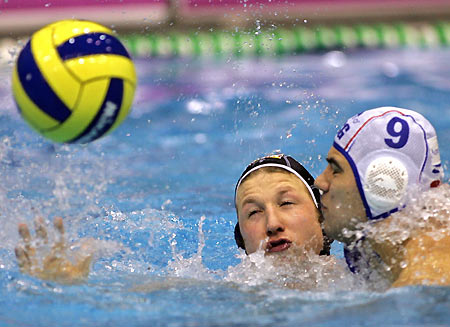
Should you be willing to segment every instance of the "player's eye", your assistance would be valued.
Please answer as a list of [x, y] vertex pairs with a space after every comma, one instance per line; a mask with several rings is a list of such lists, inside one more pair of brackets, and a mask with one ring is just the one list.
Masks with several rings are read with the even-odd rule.
[[342, 171], [341, 167], [335, 164], [336, 163], [332, 163], [330, 164], [332, 172], [333, 174], [337, 174], [342, 172]]
[[260, 210], [258, 209], [254, 209], [256, 210], [251, 210], [248, 214], [248, 218], [249, 218], [260, 212]]

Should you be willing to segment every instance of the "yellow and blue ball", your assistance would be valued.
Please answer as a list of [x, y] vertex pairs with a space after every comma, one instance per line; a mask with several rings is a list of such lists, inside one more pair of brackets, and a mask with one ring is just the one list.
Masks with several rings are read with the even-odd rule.
[[94, 22], [74, 20], [64, 20], [49, 25], [35, 32], [19, 54], [13, 73], [12, 85], [14, 97], [23, 118], [37, 131], [44, 136], [56, 142], [73, 143], [88, 143], [114, 130], [126, 117], [132, 104], [136, 85], [136, 74], [133, 62], [123, 44], [113, 35], [111, 30]]

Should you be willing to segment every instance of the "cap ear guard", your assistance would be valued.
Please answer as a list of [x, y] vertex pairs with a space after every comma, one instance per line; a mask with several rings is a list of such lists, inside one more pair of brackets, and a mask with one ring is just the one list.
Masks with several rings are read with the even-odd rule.
[[245, 247], [245, 243], [244, 241], [241, 233], [240, 230], [239, 222], [237, 223], [236, 224], [234, 230], [234, 235], [235, 241], [239, 249], [240, 248], [246, 250]]
[[409, 180], [408, 170], [399, 159], [389, 156], [377, 158], [369, 163], [365, 172], [363, 188], [367, 203], [371, 209], [372, 213], [377, 212], [389, 212], [399, 206], [401, 206], [404, 201]]

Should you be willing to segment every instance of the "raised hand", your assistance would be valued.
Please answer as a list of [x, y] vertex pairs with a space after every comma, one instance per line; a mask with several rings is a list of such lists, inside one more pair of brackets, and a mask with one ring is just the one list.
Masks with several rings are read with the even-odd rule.
[[[23, 223], [19, 224], [18, 230], [23, 242], [15, 248], [15, 252], [21, 272], [27, 274], [46, 280], [51, 280], [66, 283], [76, 283], [81, 281], [88, 276], [92, 259], [92, 253], [78, 253], [73, 262], [68, 258], [67, 247], [64, 235], [64, 228], [63, 221], [61, 217], [54, 218], [54, 227], [56, 231], [56, 239], [53, 245], [49, 246], [48, 234], [42, 218], [37, 218], [34, 223], [35, 231], [35, 238], [33, 239], [27, 225]], [[43, 251], [38, 251], [47, 248], [48, 253], [43, 255], [37, 255]], [[86, 241], [82, 247], [86, 249], [88, 242]]]

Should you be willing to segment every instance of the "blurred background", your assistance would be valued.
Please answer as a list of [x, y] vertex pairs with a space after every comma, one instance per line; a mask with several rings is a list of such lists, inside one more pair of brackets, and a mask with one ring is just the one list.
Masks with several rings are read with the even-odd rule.
[[436, 20], [448, 18], [450, 14], [450, 1], [446, 0], [0, 0], [0, 33], [4, 36], [15, 36], [29, 33], [51, 21], [73, 18], [94, 20], [113, 27], [119, 31], [143, 31], [150, 29], [166, 30], [205, 27], [211, 28], [254, 27], [257, 19], [263, 27], [272, 24], [284, 26], [293, 26], [307, 22], [314, 24], [387, 22], [394, 21], [424, 22], [431, 19]]
[[289, 54], [310, 51], [355, 48], [394, 47], [405, 46], [426, 47], [447, 46], [450, 41], [449, 19], [450, 15], [450, 1], [446, 0], [53, 0], [0, 0], [0, 63], [13, 60], [17, 43], [21, 44], [32, 32], [53, 21], [72, 18], [92, 20], [105, 25], [116, 31], [126, 44], [132, 55], [157, 57], [178, 56], [262, 54]]
[[[429, 287], [405, 288], [384, 293], [374, 286], [367, 291], [346, 271], [329, 269], [332, 262], [320, 257], [312, 269], [301, 265], [279, 272], [261, 258], [252, 262], [236, 248], [233, 233], [236, 217], [233, 200], [235, 183], [247, 163], [264, 154], [283, 152], [293, 155], [316, 176], [326, 167], [326, 154], [337, 129], [351, 116], [365, 109], [388, 105], [411, 108], [425, 115], [437, 128], [444, 170], [448, 171], [450, 159], [450, 0], [59, 0], [0, 0], [0, 235], [0, 326], [228, 326], [450, 326], [450, 287]], [[11, 94], [11, 74], [16, 56], [34, 31], [55, 21], [70, 18], [96, 21], [113, 29], [134, 57], [139, 81], [133, 109], [123, 124], [108, 136], [87, 145], [60, 145], [49, 142], [29, 128], [21, 118]], [[37, 215], [51, 219], [56, 215], [64, 217], [68, 240], [75, 246], [84, 236], [96, 239], [97, 256], [86, 284], [67, 286], [41, 280], [20, 273], [13, 250], [19, 241], [17, 225], [20, 220], [31, 225]], [[286, 280], [314, 290], [306, 293], [285, 288]], [[334, 241], [332, 253], [342, 265], [342, 245]]]

